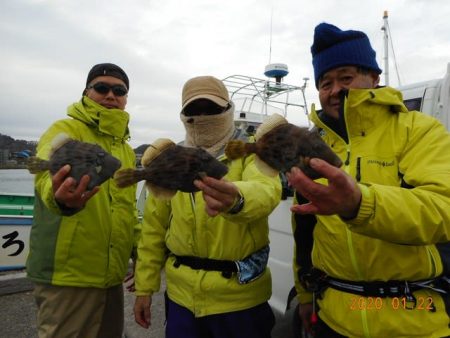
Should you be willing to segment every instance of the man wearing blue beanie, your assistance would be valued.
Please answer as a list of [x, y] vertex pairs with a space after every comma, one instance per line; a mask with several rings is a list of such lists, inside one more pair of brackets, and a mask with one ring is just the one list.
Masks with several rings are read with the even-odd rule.
[[401, 93], [394, 88], [378, 86], [381, 70], [376, 62], [375, 53], [366, 34], [353, 30], [342, 30], [326, 22], [315, 27], [314, 40], [311, 50], [315, 81], [322, 109], [318, 110], [312, 107], [311, 118], [322, 137], [340, 157], [344, 164], [342, 168], [336, 168], [319, 159], [310, 159], [310, 166], [324, 177], [313, 182], [299, 168], [293, 168], [288, 175], [289, 182], [296, 189], [293, 224], [295, 242], [294, 259], [294, 271], [299, 304], [299, 314], [304, 329], [315, 332], [315, 338], [350, 337], [450, 337], [449, 319], [450, 303], [450, 151], [450, 134], [437, 119], [416, 111], [409, 111], [403, 103]]
[[372, 48], [369, 40], [366, 34], [360, 31], [349, 30], [344, 32], [335, 26], [325, 23], [321, 23], [315, 28], [314, 43], [311, 48], [311, 52], [313, 56], [313, 62], [315, 82], [317, 89], [319, 80], [328, 70], [342, 66], [355, 66], [371, 70], [378, 74], [382, 72], [376, 61], [376, 53]]

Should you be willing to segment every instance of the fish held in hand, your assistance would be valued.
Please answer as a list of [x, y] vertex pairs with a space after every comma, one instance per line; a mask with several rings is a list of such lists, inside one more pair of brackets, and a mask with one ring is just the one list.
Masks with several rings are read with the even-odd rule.
[[258, 168], [264, 173], [270, 176], [275, 176], [280, 172], [289, 172], [293, 166], [300, 168], [306, 175], [312, 179], [321, 178], [320, 174], [309, 166], [309, 160], [312, 158], [319, 158], [327, 162], [336, 167], [343, 165], [341, 160], [323, 140], [320, 136], [317, 130], [309, 130], [308, 128], [296, 126], [290, 123], [282, 116], [278, 114], [273, 114], [264, 121], [258, 128], [255, 135], [256, 142], [252, 143], [248, 143], [238, 140], [229, 141], [225, 149], [225, 153], [229, 159], [234, 159], [239, 158], [252, 153], [256, 154], [256, 158], [255, 162]]
[[118, 171], [115, 176], [116, 183], [120, 187], [125, 187], [142, 180], [146, 180], [146, 185], [148, 189], [156, 198], [169, 199], [178, 191], [187, 192], [195, 192], [200, 190], [193, 184], [194, 180], [199, 179], [205, 176], [209, 176], [218, 179], [222, 178], [228, 171], [228, 167], [206, 151], [200, 148], [186, 147], [177, 145], [169, 139], [162, 138], [157, 140], [148, 147], [144, 153], [141, 162], [144, 168], [135, 170], [131, 169], [126, 169]]
[[62, 133], [56, 136], [52, 142], [52, 149], [48, 161], [35, 156], [29, 158], [27, 162], [27, 167], [30, 173], [35, 174], [47, 170], [53, 175], [61, 169], [65, 165], [69, 164], [71, 169], [68, 175], [76, 180], [77, 184], [84, 175], [91, 177], [86, 190], [91, 190], [96, 186], [100, 185], [113, 176], [115, 172], [120, 168], [121, 162], [98, 145], [75, 140]]

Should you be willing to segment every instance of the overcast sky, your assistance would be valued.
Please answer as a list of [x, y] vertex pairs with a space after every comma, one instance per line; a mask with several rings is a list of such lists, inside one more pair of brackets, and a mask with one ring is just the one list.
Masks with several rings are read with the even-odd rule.
[[[184, 130], [179, 118], [181, 91], [184, 82], [193, 76], [212, 75], [222, 79], [230, 75], [238, 74], [264, 78], [264, 68], [269, 61], [285, 63], [290, 69], [284, 83], [302, 86], [304, 77], [313, 78], [310, 49], [314, 27], [321, 22], [329, 22], [343, 29], [363, 30], [368, 35], [377, 54], [378, 63], [383, 70], [383, 10], [388, 10], [390, 30], [401, 83], [406, 84], [442, 77], [450, 60], [450, 3], [446, 0], [348, 0], [344, 1], [308, 0], [158, 0], [101, 1], [85, 0], [0, 0], [0, 132], [17, 139], [36, 140], [53, 121], [65, 117], [67, 106], [80, 99], [88, 71], [95, 63], [110, 62], [120, 65], [130, 77], [130, 90], [127, 109], [131, 116], [131, 146], [136, 147], [164, 136], [178, 142], [184, 138]], [[306, 90], [308, 104], [317, 101], [316, 90], [312, 81]], [[398, 86], [392, 53], [390, 59], [390, 85]]]

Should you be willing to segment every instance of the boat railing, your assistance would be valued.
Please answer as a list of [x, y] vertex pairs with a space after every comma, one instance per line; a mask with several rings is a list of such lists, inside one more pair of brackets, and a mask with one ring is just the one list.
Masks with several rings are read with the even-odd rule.
[[[229, 92], [230, 98], [235, 103], [236, 122], [240, 123], [244, 120], [260, 123], [269, 115], [276, 113], [280, 114], [286, 117], [290, 109], [295, 109], [297, 114], [299, 110], [308, 116], [307, 106], [305, 96], [306, 80], [302, 86], [297, 86], [288, 84], [281, 82], [241, 75], [234, 75], [226, 77], [222, 80]], [[292, 94], [300, 94], [296, 96]]]

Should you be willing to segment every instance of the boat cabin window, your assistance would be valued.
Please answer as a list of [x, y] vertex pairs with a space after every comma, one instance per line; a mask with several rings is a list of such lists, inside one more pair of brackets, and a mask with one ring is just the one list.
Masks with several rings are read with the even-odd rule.
[[415, 110], [420, 111], [421, 109], [422, 102], [422, 98], [414, 98], [412, 99], [408, 99], [403, 101], [408, 110], [413, 111], [411, 110]]

